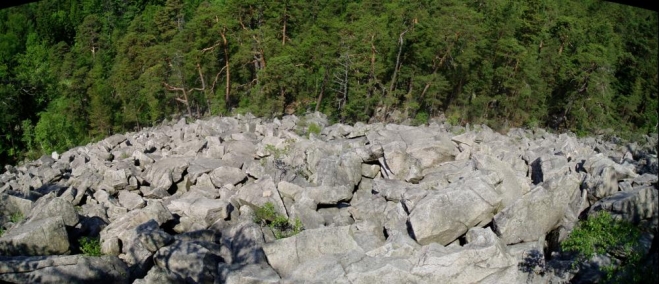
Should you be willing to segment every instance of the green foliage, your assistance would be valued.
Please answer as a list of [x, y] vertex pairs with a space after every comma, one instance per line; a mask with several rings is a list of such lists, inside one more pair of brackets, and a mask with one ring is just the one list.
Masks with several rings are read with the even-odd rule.
[[424, 112], [418, 112], [415, 117], [414, 120], [414, 124], [417, 125], [424, 125], [428, 123], [429, 117], [428, 113]]
[[285, 144], [287, 145], [282, 148], [278, 148], [273, 145], [269, 144], [265, 145], [265, 150], [271, 154], [275, 159], [279, 159], [290, 152], [290, 148], [291, 148], [290, 144]]
[[316, 136], [320, 134], [322, 130], [320, 126], [314, 123], [310, 123], [308, 126], [307, 131], [307, 136], [310, 136], [311, 134], [316, 135]]
[[637, 227], [630, 223], [614, 219], [612, 215], [606, 211], [601, 211], [596, 215], [591, 217], [584, 221], [580, 222], [570, 235], [561, 245], [563, 250], [577, 253], [577, 263], [581, 263], [588, 260], [596, 254], [608, 254], [618, 258], [623, 259], [623, 263], [618, 267], [605, 267], [604, 270], [606, 272], [608, 280], [621, 277], [635, 279], [640, 279], [645, 276], [638, 273], [644, 269], [641, 264], [642, 255], [639, 251], [639, 239], [641, 232]]
[[101, 256], [102, 254], [101, 250], [100, 241], [98, 238], [93, 238], [84, 236], [79, 239], [80, 248], [79, 246], [79, 248], [82, 253], [88, 256]]
[[17, 212], [10, 215], [10, 220], [12, 223], [16, 223], [20, 222], [25, 218], [23, 214], [21, 212]]
[[0, 237], [2, 237], [4, 235], [5, 231], [5, 229], [1, 227], [0, 228]]
[[311, 134], [318, 135], [322, 132], [322, 128], [318, 125], [316, 123], [310, 122], [312, 123], [307, 122], [306, 118], [303, 117], [298, 121], [296, 129], [296, 134], [309, 138]]
[[[659, 15], [632, 7], [594, 1], [400, 1], [389, 3], [366, 1], [285, 2], [172, 0], [146, 1], [76, 1], [48, 0], [0, 10], [0, 155], [0, 164], [54, 150], [63, 150], [117, 132], [130, 131], [152, 125], [175, 113], [187, 113], [193, 116], [247, 113], [268, 117], [317, 110], [327, 114], [330, 120], [351, 123], [358, 121], [385, 121], [394, 110], [410, 116], [417, 125], [444, 113], [452, 125], [488, 123], [494, 130], [512, 127], [548, 127], [588, 135], [608, 127], [622, 133], [648, 133], [656, 131], [659, 84], [657, 80]], [[302, 136], [321, 131], [316, 125], [304, 125], [296, 129]]]
[[276, 239], [286, 238], [297, 234], [303, 230], [302, 222], [297, 217], [293, 223], [287, 218], [276, 212], [274, 205], [270, 202], [266, 202], [263, 206], [256, 208], [253, 221], [262, 226], [268, 226], [273, 232]]
[[47, 153], [54, 151], [62, 152], [83, 142], [85, 137], [84, 131], [84, 127], [80, 122], [72, 118], [74, 105], [73, 100], [61, 97], [50, 103], [49, 107], [46, 111], [39, 114], [40, 118], [34, 129], [36, 145], [44, 152]]

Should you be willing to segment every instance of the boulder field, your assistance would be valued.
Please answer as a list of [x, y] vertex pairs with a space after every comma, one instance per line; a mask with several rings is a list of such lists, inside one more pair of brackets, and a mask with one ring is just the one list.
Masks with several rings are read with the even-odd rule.
[[[571, 134], [554, 134], [541, 130], [512, 129], [504, 136], [484, 126], [463, 127], [436, 120], [424, 126], [381, 124], [330, 125], [324, 115], [314, 112], [303, 117], [289, 116], [267, 120], [247, 115], [168, 123], [134, 132], [114, 135], [100, 141], [15, 166], [6, 166], [0, 177], [0, 282], [153, 283], [567, 283], [584, 271], [567, 264], [571, 259], [562, 257], [559, 244], [567, 238], [579, 220], [603, 210], [655, 233], [658, 224], [656, 135], [640, 143], [622, 144], [599, 137], [579, 138]], [[272, 220], [259, 219], [263, 211], [295, 225], [295, 232], [283, 235]], [[102, 256], [86, 255], [81, 247], [88, 239], [97, 239]], [[652, 241], [652, 233], [643, 238]]]

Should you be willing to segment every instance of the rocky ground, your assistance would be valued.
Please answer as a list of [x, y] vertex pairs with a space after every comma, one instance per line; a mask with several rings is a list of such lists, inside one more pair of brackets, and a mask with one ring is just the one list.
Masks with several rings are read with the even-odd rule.
[[[317, 113], [300, 118], [292, 116], [267, 121], [249, 116], [219, 117], [187, 123], [183, 120], [131, 133], [113, 135], [102, 141], [6, 169], [0, 177], [0, 225], [4, 230], [0, 243], [0, 282], [182, 283], [562, 283], [585, 278], [589, 265], [570, 265], [573, 260], [561, 253], [558, 244], [567, 238], [579, 219], [601, 210], [645, 228], [643, 251], [647, 252], [658, 223], [656, 135], [641, 143], [619, 145], [599, 138], [578, 139], [573, 135], [514, 129], [503, 136], [484, 126], [465, 128], [438, 121], [419, 127], [390, 124], [329, 125], [326, 118]], [[90, 256], [79, 249], [87, 238], [100, 238], [101, 256]], [[272, 216], [283, 218], [290, 223], [281, 225]]]

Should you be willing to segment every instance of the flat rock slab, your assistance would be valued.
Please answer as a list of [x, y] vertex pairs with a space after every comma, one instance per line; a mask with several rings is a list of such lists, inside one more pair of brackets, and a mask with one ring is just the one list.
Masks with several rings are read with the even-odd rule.
[[61, 217], [57, 216], [43, 219], [29, 223], [21, 224], [5, 233], [0, 239], [0, 254], [5, 255], [48, 255], [65, 254], [69, 252], [69, 242], [65, 224]]
[[463, 247], [457, 246], [444, 247], [435, 243], [422, 247], [417, 256], [418, 262], [411, 272], [421, 279], [420, 283], [515, 283], [518, 273], [517, 260], [509, 254], [506, 247], [489, 228], [471, 228], [466, 236], [468, 244]]
[[10, 283], [129, 283], [129, 275], [127, 266], [115, 256], [108, 256], [94, 257], [78, 255], [65, 255], [63, 256], [43, 256], [0, 258], [0, 281]]
[[287, 277], [291, 276], [296, 267], [300, 264], [320, 257], [326, 255], [338, 255], [353, 252], [364, 252], [350, 234], [350, 226], [343, 226], [341, 227], [331, 227], [306, 230], [292, 237], [278, 240], [274, 242], [265, 244], [263, 249], [271, 266], [283, 277]]
[[490, 222], [501, 202], [501, 198], [492, 186], [479, 177], [462, 183], [458, 183], [451, 187], [430, 193], [419, 202], [411, 213], [409, 220], [416, 239], [420, 244], [425, 245], [436, 242], [442, 245], [446, 245], [452, 242], [473, 227], [484, 225]]
[[131, 211], [114, 221], [101, 231], [100, 238], [102, 253], [110, 255], [117, 255], [122, 252], [120, 242], [127, 243], [137, 241], [130, 238], [135, 236], [131, 232], [131, 230], [141, 225], [153, 220], [159, 225], [173, 219], [173, 217], [169, 210], [163, 206], [161, 202], [152, 202], [151, 204], [141, 209]]
[[494, 227], [496, 232], [506, 244], [511, 244], [535, 241], [560, 225], [563, 218], [569, 208], [569, 204], [576, 198], [580, 198], [579, 189], [579, 180], [574, 175], [564, 175], [566, 176], [555, 177], [537, 187], [517, 201], [513, 204], [505, 208], [494, 217]]
[[175, 183], [179, 181], [183, 178], [183, 174], [189, 165], [188, 158], [180, 157], [174, 158], [166, 158], [158, 161], [152, 165], [147, 172], [144, 178], [147, 182], [149, 182], [153, 190], [167, 190]]

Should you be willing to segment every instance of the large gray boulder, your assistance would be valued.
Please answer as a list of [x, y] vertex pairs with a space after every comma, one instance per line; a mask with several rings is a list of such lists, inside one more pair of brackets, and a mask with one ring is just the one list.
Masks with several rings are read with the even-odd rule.
[[128, 176], [124, 170], [113, 170], [109, 169], [104, 172], [103, 177], [103, 181], [100, 185], [100, 188], [105, 190], [113, 194], [120, 190], [124, 189], [128, 184]]
[[263, 206], [267, 203], [273, 203], [276, 212], [284, 216], [289, 216], [280, 196], [279, 192], [270, 176], [267, 176], [252, 183], [247, 184], [241, 188], [236, 196], [240, 206], [248, 205], [255, 209]]
[[268, 265], [264, 264], [231, 265], [221, 264], [218, 267], [218, 279], [216, 279], [216, 284], [219, 279], [219, 283], [234, 284], [248, 284], [267, 283], [276, 284], [281, 283], [281, 278], [273, 268]]
[[[518, 200], [513, 204], [505, 208], [494, 217], [494, 227], [496, 232], [501, 238], [504, 243], [511, 244], [534, 241], [561, 225], [571, 225], [561, 223], [570, 209], [570, 204], [574, 201], [581, 198], [579, 187], [580, 182], [577, 176], [573, 174], [569, 174], [559, 177], [555, 177], [550, 180], [543, 183]], [[578, 216], [579, 212], [573, 212], [573, 214]]]
[[239, 169], [234, 167], [220, 166], [209, 173], [211, 180], [215, 187], [219, 188], [225, 185], [235, 185], [244, 180], [247, 176], [243, 171]]
[[128, 252], [129, 245], [127, 244], [136, 242], [136, 235], [133, 229], [152, 220], [161, 225], [166, 222], [173, 219], [173, 217], [169, 210], [163, 206], [161, 202], [153, 201], [144, 208], [136, 210], [130, 211], [111, 223], [101, 231], [100, 235], [101, 249], [104, 254], [111, 255], [117, 255]]
[[183, 174], [188, 167], [189, 163], [187, 158], [179, 157], [174, 158], [167, 158], [159, 160], [148, 169], [144, 178], [149, 183], [152, 190], [168, 190], [173, 184], [178, 182], [183, 178]]
[[317, 185], [328, 186], [348, 186], [353, 187], [358, 184], [361, 179], [361, 166], [362, 160], [357, 153], [352, 152], [348, 152], [340, 156], [332, 156], [321, 158], [313, 173], [310, 178], [310, 181]]
[[198, 177], [202, 175], [210, 172], [224, 165], [221, 159], [211, 158], [198, 157], [191, 161], [187, 170], [188, 176], [191, 182], [195, 183]]
[[222, 260], [222, 258], [198, 243], [186, 241], [177, 241], [170, 245], [165, 247], [157, 251], [153, 258], [154, 264], [163, 270], [168, 271], [170, 275], [174, 275], [177, 281], [191, 283], [213, 283], [217, 276], [217, 269], [218, 265]]
[[228, 218], [232, 208], [231, 204], [224, 200], [211, 199], [201, 196], [190, 195], [189, 197], [172, 200], [168, 207], [171, 212], [180, 214], [179, 215], [191, 217], [199, 222], [205, 222], [207, 217], [211, 219], [211, 222], [220, 219], [224, 219]]
[[5, 255], [48, 255], [65, 254], [69, 252], [70, 245], [67, 232], [62, 217], [56, 216], [27, 223], [17, 225], [0, 237], [0, 254]]
[[430, 193], [419, 202], [410, 214], [409, 221], [415, 237], [420, 244], [425, 245], [436, 242], [442, 245], [446, 245], [452, 242], [473, 227], [483, 226], [490, 222], [500, 205], [501, 199], [496, 190], [481, 177], [475, 177], [463, 182], [452, 184], [449, 188], [439, 189]]
[[352, 186], [345, 185], [329, 186], [324, 186], [320, 186], [312, 187], [307, 187], [302, 191], [301, 195], [307, 197], [312, 200], [317, 204], [336, 204], [341, 201], [347, 201], [351, 199], [353, 194], [353, 190]]
[[123, 283], [129, 283], [129, 275], [128, 270], [125, 264], [115, 256], [108, 256], [94, 257], [79, 255], [65, 255], [61, 256], [37, 256], [27, 257], [21, 256], [8, 258], [4, 257], [0, 258], [0, 281], [8, 283]]
[[229, 257], [225, 257], [224, 261], [228, 264], [232, 264], [241, 265], [266, 263], [266, 258], [264, 253], [262, 247], [265, 242], [260, 226], [252, 222], [242, 222], [223, 229], [221, 232], [222, 237], [221, 239], [222, 245], [228, 247], [231, 253]]
[[138, 194], [134, 192], [123, 190], [125, 191], [120, 191], [118, 195], [118, 200], [121, 206], [125, 207], [128, 211], [132, 211], [131, 210], [143, 208], [146, 204], [146, 203], [142, 197]]
[[350, 226], [343, 226], [341, 227], [331, 227], [306, 230], [292, 237], [277, 240], [274, 242], [268, 243], [263, 246], [263, 250], [271, 266], [284, 278], [293, 276], [296, 267], [301, 264], [328, 255], [339, 255], [354, 252], [359, 252], [364, 253], [362, 249], [353, 238], [350, 233]]
[[4, 193], [0, 193], [0, 220], [5, 222], [8, 221], [9, 217], [14, 214], [20, 214], [26, 216], [31, 212], [34, 201], [9, 194]]
[[643, 221], [650, 221], [654, 218], [655, 226], [659, 217], [659, 210], [657, 190], [652, 186], [641, 186], [628, 191], [622, 191], [606, 198], [600, 200], [590, 208], [589, 215], [595, 212], [604, 210], [618, 216], [623, 220], [637, 224]]
[[423, 247], [416, 256], [416, 266], [411, 270], [412, 274], [420, 278], [420, 283], [515, 283], [518, 272], [517, 260], [508, 253], [508, 249], [489, 228], [471, 228], [466, 235], [467, 243], [464, 247], [456, 246], [444, 247], [436, 243]]
[[474, 159], [477, 170], [487, 170], [496, 172], [503, 182], [495, 187], [500, 194], [502, 199], [502, 206], [506, 207], [514, 203], [518, 199], [530, 190], [528, 183], [520, 182], [520, 178], [516, 174], [507, 164], [489, 155], [476, 154], [471, 157]]
[[79, 217], [73, 205], [61, 197], [56, 197], [54, 192], [42, 197], [35, 203], [34, 208], [27, 217], [28, 223], [56, 216], [60, 216], [66, 226], [74, 227], [78, 223]]

